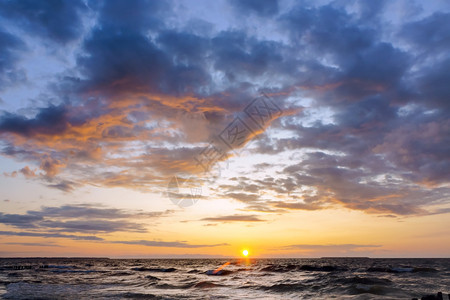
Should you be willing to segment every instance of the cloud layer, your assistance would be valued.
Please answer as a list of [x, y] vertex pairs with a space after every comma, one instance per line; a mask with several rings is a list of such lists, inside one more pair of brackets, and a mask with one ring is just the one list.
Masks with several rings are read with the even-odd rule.
[[[281, 1], [224, 1], [212, 7], [228, 7], [227, 12], [215, 25], [197, 15], [188, 3], [157, 1], [61, 1], [47, 3], [5, 1], [0, 5], [1, 21], [6, 29], [0, 32], [0, 98], [8, 105], [0, 117], [0, 153], [28, 165], [5, 176], [24, 176], [30, 180], [38, 180], [49, 187], [69, 192], [85, 185], [116, 186], [148, 191], [162, 191], [167, 186], [168, 178], [176, 174], [193, 174], [202, 172], [193, 158], [232, 121], [259, 92], [265, 91], [283, 111], [283, 116], [273, 121], [270, 130], [254, 132], [258, 137], [252, 145], [251, 154], [265, 156], [265, 164], [253, 165], [255, 177], [245, 172], [216, 187], [217, 196], [244, 203], [247, 210], [271, 213], [293, 210], [315, 210], [338, 206], [384, 215], [421, 215], [444, 212], [441, 208], [449, 204], [450, 154], [449, 84], [450, 8], [445, 4], [434, 11], [420, 9], [399, 9], [403, 2], [353, 2], [345, 4], [338, 1], [323, 5], [308, 1], [291, 4]], [[122, 229], [141, 233], [145, 228], [110, 212], [116, 220], [96, 220], [87, 226], [75, 220], [46, 220], [52, 213], [44, 210], [23, 215], [1, 214], [0, 222], [18, 228], [45, 228], [75, 232], [113, 232]], [[51, 75], [41, 88], [41, 94], [20, 108], [6, 91], [29, 85], [28, 72], [36, 62], [22, 60], [32, 54], [37, 44], [49, 56], [57, 52], [57, 63], [64, 70]], [[238, 216], [225, 216], [223, 220], [211, 218], [207, 221], [237, 221]], [[76, 214], [77, 207], [65, 207], [63, 212]], [[248, 17], [253, 25], [241, 21]]]
[[[28, 211], [24, 214], [6, 214], [0, 213], [0, 223], [16, 230], [6, 230], [0, 231], [0, 236], [37, 237], [53, 239], [67, 239], [79, 241], [86, 241], [130, 245], [138, 245], [152, 247], [181, 248], [202, 248], [209, 247], [228, 246], [228, 243], [214, 244], [194, 244], [184, 241], [142, 240], [112, 240], [109, 234], [118, 232], [135, 233], [145, 233], [147, 236], [149, 233], [147, 228], [158, 219], [165, 216], [170, 215], [173, 211], [154, 212], [134, 211], [130, 211], [91, 204], [81, 204], [77, 205], [65, 205], [58, 207], [43, 207], [39, 210], [32, 210]], [[27, 245], [39, 245], [35, 243], [16, 243]], [[40, 244], [49, 246], [58, 245], [51, 242], [47, 244]]]

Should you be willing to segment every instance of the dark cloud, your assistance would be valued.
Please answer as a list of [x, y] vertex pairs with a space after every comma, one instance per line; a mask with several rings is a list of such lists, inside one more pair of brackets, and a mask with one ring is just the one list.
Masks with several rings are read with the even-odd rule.
[[43, 220], [42, 216], [27, 215], [13, 214], [6, 214], [0, 213], [0, 223], [7, 225], [13, 226], [19, 228], [34, 228], [36, 227], [35, 222], [38, 222]]
[[450, 66], [450, 57], [445, 60], [424, 68], [422, 74], [417, 77], [419, 77], [415, 83], [418, 89], [417, 93], [417, 97], [421, 104], [430, 109], [440, 109], [444, 110], [447, 116], [450, 111], [450, 105], [448, 100], [450, 95], [450, 89], [447, 83], [450, 79], [449, 71], [447, 71]]
[[70, 181], [65, 180], [55, 184], [48, 184], [47, 186], [51, 188], [54, 188], [60, 190], [64, 192], [70, 192], [74, 190], [74, 183]]
[[254, 13], [260, 16], [271, 16], [278, 13], [279, 7], [278, 0], [228, 0], [235, 8], [240, 15], [245, 15], [249, 13]]
[[38, 216], [72, 218], [101, 219], [125, 219], [133, 217], [134, 218], [154, 218], [163, 215], [168, 212], [156, 212], [134, 211], [128, 211], [120, 209], [103, 207], [90, 204], [81, 204], [77, 205], [65, 205], [58, 207], [43, 207], [38, 211], [28, 211], [28, 215]]
[[329, 53], [334, 57], [344, 58], [349, 59], [351, 55], [368, 48], [372, 45], [377, 31], [365, 26], [360, 26], [356, 19], [352, 16], [348, 14], [344, 8], [339, 8], [332, 5], [327, 5], [316, 8], [312, 8], [299, 4], [284, 15], [280, 17], [280, 22], [285, 25], [292, 38], [294, 43], [308, 43], [322, 54]]
[[163, 24], [163, 15], [168, 12], [171, 5], [169, 1], [136, 0], [131, 2], [122, 0], [109, 0], [107, 1], [88, 1], [89, 7], [98, 12], [99, 11], [98, 22], [102, 28], [113, 28], [119, 30], [128, 30], [140, 32], [151, 29], [160, 28]]
[[83, 1], [79, 0], [62, 0], [40, 1], [25, 0], [21, 1], [12, 1], [8, 0], [0, 2], [0, 13], [3, 17], [11, 20], [15, 25], [29, 33], [49, 38], [58, 42], [65, 43], [77, 38], [83, 32], [82, 19], [81, 13], [88, 11]]
[[280, 52], [280, 47], [279, 43], [266, 41], [259, 41], [253, 38], [247, 36], [244, 32], [235, 31], [222, 32], [212, 39], [212, 48], [215, 58], [214, 66], [216, 70], [222, 71], [231, 81], [240, 80], [245, 80], [246, 76], [255, 77], [262, 76], [267, 72], [271, 72], [284, 60]]
[[58, 221], [45, 220], [39, 223], [39, 226], [44, 227], [50, 229], [60, 230], [66, 232], [83, 232], [87, 233], [91, 232], [98, 233], [108, 233], [120, 231], [134, 232], [138, 232], [143, 233], [147, 231], [143, 225], [122, 220], [116, 221], [92, 219], [88, 221], [85, 219], [82, 220]]
[[449, 22], [450, 13], [437, 12], [427, 17], [413, 22], [409, 22], [403, 25], [403, 27], [398, 34], [398, 37], [407, 41], [417, 49], [421, 54], [447, 52], [450, 45], [450, 20]]
[[364, 22], [368, 22], [373, 21], [377, 22], [380, 15], [384, 10], [387, 2], [385, 0], [381, 0], [379, 1], [364, 1], [356, 2], [356, 4], [359, 9], [360, 17], [360, 21]]
[[143, 35], [132, 31], [122, 33], [109, 28], [97, 28], [91, 34], [89, 38], [85, 40], [84, 45], [85, 55], [78, 57], [78, 65], [83, 74], [88, 78], [87, 86], [91, 89], [97, 89], [123, 91], [135, 88], [139, 90], [148, 91], [149, 89], [158, 90], [161, 80], [167, 70], [170, 66], [169, 58], [147, 38]]
[[166, 30], [159, 33], [157, 42], [161, 44], [164, 50], [166, 50], [178, 63], [189, 65], [204, 65], [207, 58], [205, 54], [209, 51], [210, 45], [210, 41], [208, 38], [191, 33], [185, 32], [181, 32], [170, 30]]
[[41, 210], [31, 210], [24, 214], [0, 214], [0, 223], [22, 229], [29, 229], [54, 231], [76, 233], [107, 233], [124, 231], [127, 232], [147, 232], [146, 228], [143, 224], [133, 221], [129, 221], [129, 219], [146, 219], [150, 218], [155, 219], [164, 215], [170, 212], [157, 212], [129, 211], [85, 204], [78, 205], [66, 205], [59, 207], [42, 207]]
[[[25, 73], [16, 66], [16, 64], [20, 58], [21, 54], [26, 50], [25, 44], [17, 37], [7, 32], [0, 31], [0, 90], [1, 90], [10, 85], [13, 85], [20, 81], [25, 81], [26, 77]], [[0, 101], [1, 104], [4, 101]]]
[[10, 132], [26, 136], [30, 136], [38, 134], [53, 135], [60, 134], [67, 130], [69, 123], [67, 119], [67, 109], [63, 106], [51, 106], [40, 109], [36, 116], [33, 118], [27, 118], [21, 115], [7, 113], [0, 117], [0, 132]]

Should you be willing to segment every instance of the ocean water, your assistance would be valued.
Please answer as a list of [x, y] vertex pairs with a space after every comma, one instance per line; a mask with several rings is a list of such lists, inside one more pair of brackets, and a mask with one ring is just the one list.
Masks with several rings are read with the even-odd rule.
[[[445, 300], [450, 292], [450, 259], [382, 259], [348, 258], [296, 259], [161, 259], [51, 258], [19, 258], [15, 259], [0, 259], [0, 298], [5, 299], [409, 299], [443, 291]], [[214, 272], [219, 266], [224, 266], [220, 271]]]

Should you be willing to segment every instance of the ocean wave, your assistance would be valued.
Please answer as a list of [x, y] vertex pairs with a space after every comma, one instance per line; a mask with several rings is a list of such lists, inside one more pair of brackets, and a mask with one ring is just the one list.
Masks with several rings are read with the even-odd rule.
[[374, 285], [391, 285], [392, 281], [391, 280], [382, 278], [364, 277], [354, 276], [356, 277], [351, 277], [340, 279], [339, 279], [335, 282], [337, 282], [345, 284], [355, 284]]
[[182, 290], [190, 288], [196, 285], [194, 284], [196, 283], [190, 283], [182, 285], [171, 284], [167, 283], [161, 283], [163, 284], [158, 284], [154, 286], [155, 288], [162, 289], [182, 289]]
[[45, 269], [49, 268], [54, 269], [75, 269], [79, 267], [75, 266], [61, 265], [60, 265], [42, 265], [38, 267], [42, 269], [44, 268]]
[[322, 266], [318, 265], [296, 265], [291, 264], [287, 265], [270, 265], [259, 270], [265, 272], [270, 272], [283, 273], [293, 271], [306, 271], [325, 272], [342, 271], [346, 271], [349, 269], [346, 267], [330, 265], [326, 265]]
[[392, 289], [387, 287], [383, 285], [370, 285], [358, 283], [358, 284], [353, 285], [351, 288], [351, 293], [354, 294], [362, 294], [366, 293], [378, 295], [385, 295], [392, 291]]
[[261, 269], [261, 271], [266, 272], [278, 272], [282, 273], [291, 271], [297, 269], [297, 265], [290, 264], [288, 265], [270, 265]]
[[112, 272], [108, 275], [111, 276], [129, 276], [134, 275], [134, 273], [128, 272]]
[[161, 297], [151, 294], [139, 293], [129, 292], [122, 295], [123, 298], [142, 299], [165, 299]]
[[209, 270], [205, 272], [206, 275], [215, 276], [219, 276], [228, 275], [234, 273], [233, 271], [229, 270], [223, 270], [223, 269], [218, 271], [214, 270]]
[[174, 272], [177, 270], [174, 268], [153, 268], [141, 267], [138, 267], [130, 269], [134, 271], [151, 272]]
[[220, 287], [224, 285], [219, 284], [209, 281], [200, 281], [194, 285], [194, 288], [211, 288]]
[[31, 265], [17, 265], [13, 266], [4, 266], [0, 267], [0, 270], [21, 270], [34, 269], [35, 267]]
[[298, 268], [298, 269], [304, 271], [317, 271], [324, 272], [343, 271], [347, 271], [348, 269], [347, 267], [328, 265], [321, 266], [307, 265], [303, 265]]
[[301, 283], [278, 283], [273, 285], [267, 286], [261, 286], [257, 288], [268, 291], [277, 292], [282, 292], [280, 293], [287, 292], [302, 291], [306, 289], [305, 285]]
[[439, 272], [436, 269], [428, 267], [371, 267], [367, 269], [367, 272], [377, 272], [398, 273], [406, 273], [413, 272], [411, 273], [426, 272]]
[[150, 275], [146, 276], [145, 278], [150, 280], [153, 281], [157, 281], [162, 280], [160, 278]]

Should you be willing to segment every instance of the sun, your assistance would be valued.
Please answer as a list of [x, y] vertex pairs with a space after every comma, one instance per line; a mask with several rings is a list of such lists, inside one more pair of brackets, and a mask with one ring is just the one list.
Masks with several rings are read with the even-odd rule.
[[245, 249], [245, 250], [242, 251], [243, 256], [246, 257], [249, 255], [249, 251]]

